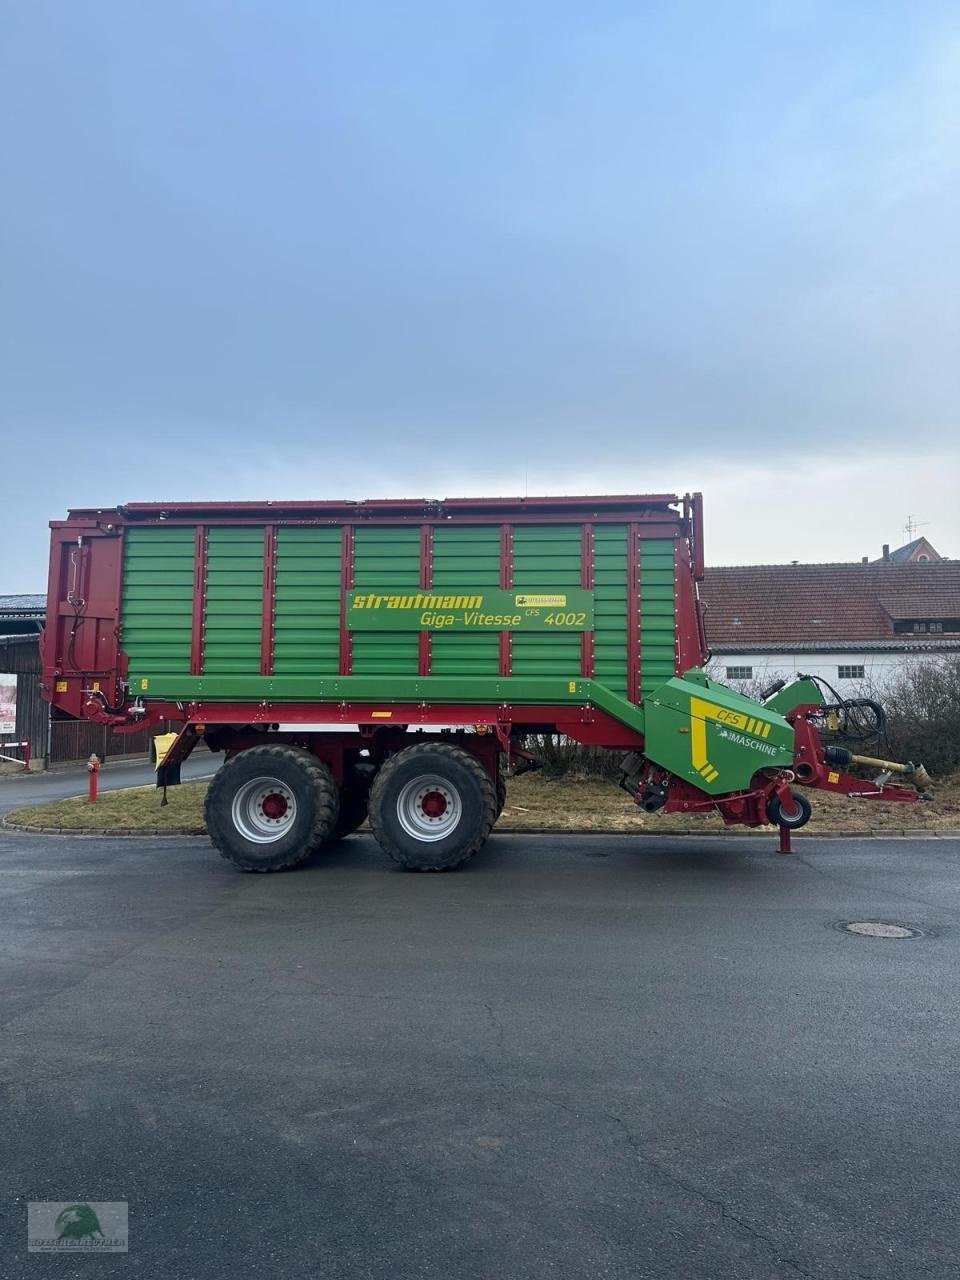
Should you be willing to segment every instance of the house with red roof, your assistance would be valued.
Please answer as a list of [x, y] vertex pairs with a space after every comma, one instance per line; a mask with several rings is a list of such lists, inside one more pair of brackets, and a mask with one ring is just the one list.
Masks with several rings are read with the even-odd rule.
[[960, 653], [960, 561], [918, 556], [903, 558], [889, 552], [878, 561], [861, 563], [760, 565], [707, 568], [701, 590], [706, 634], [712, 656], [711, 669], [724, 682], [768, 681], [801, 672], [822, 676], [842, 694], [866, 685], [880, 689], [904, 664], [934, 660], [946, 654]]

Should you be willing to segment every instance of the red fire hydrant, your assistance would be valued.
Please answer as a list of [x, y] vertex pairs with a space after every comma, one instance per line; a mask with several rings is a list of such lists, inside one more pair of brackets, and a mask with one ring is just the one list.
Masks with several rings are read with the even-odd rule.
[[101, 766], [101, 762], [95, 753], [91, 753], [87, 763], [89, 775], [88, 784], [88, 799], [89, 803], [95, 803], [97, 799], [98, 780], [98, 776]]

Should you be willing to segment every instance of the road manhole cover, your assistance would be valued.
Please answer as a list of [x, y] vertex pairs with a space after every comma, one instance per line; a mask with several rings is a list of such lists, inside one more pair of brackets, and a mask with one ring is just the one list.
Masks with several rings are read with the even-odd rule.
[[886, 921], [856, 921], [852, 922], [841, 922], [836, 926], [844, 931], [865, 937], [882, 939], [901, 940], [918, 938], [923, 936], [923, 931], [914, 926]]

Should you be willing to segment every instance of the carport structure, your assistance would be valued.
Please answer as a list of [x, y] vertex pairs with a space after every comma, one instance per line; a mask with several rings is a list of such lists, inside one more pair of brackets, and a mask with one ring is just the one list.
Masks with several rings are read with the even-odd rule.
[[30, 742], [31, 753], [38, 762], [47, 758], [49, 751], [49, 711], [47, 703], [40, 696], [41, 671], [39, 649], [39, 638], [44, 619], [45, 595], [0, 595], [0, 676], [14, 676], [16, 685], [14, 727], [0, 732], [0, 742]]

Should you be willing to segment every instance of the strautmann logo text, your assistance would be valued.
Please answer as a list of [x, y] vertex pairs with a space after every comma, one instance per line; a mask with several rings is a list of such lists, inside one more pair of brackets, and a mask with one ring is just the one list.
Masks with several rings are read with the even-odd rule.
[[443, 590], [427, 587], [399, 591], [396, 586], [389, 588], [364, 587], [346, 592], [346, 625], [349, 630], [571, 630], [589, 630], [593, 624], [593, 592], [580, 588], [540, 591], [534, 589], [485, 588], [481, 590], [453, 587]]
[[351, 608], [360, 609], [364, 608], [396, 610], [423, 610], [482, 609], [484, 596], [480, 595], [422, 594], [409, 595], [367, 593], [355, 592]]

